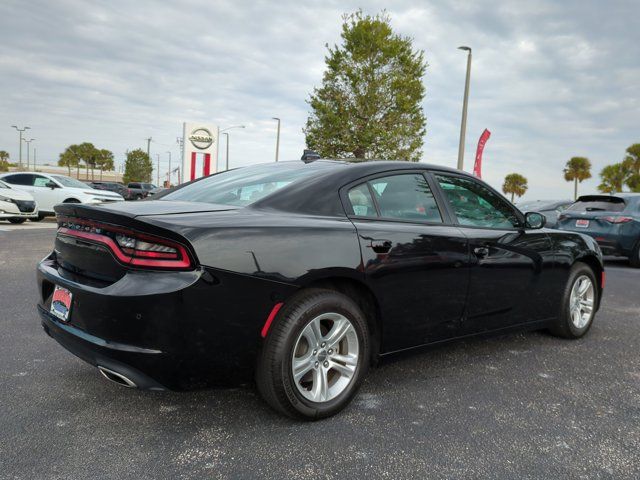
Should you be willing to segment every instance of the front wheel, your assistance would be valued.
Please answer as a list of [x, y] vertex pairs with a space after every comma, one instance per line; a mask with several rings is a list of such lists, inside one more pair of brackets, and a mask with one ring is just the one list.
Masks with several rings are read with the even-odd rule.
[[560, 312], [555, 325], [550, 329], [552, 333], [558, 336], [571, 339], [576, 339], [584, 336], [591, 327], [598, 303], [599, 291], [593, 270], [585, 264], [577, 263], [572, 267], [564, 293]]
[[294, 418], [310, 419], [320, 419], [336, 414], [348, 404], [356, 393], [368, 369], [370, 350], [369, 332], [366, 320], [358, 306], [349, 297], [334, 291], [322, 289], [309, 289], [299, 293], [286, 303], [278, 315], [265, 340], [258, 361], [256, 379], [259, 392], [268, 404], [278, 411]]
[[25, 222], [26, 220], [26, 218], [8, 218], [9, 222], [15, 224], [21, 224]]

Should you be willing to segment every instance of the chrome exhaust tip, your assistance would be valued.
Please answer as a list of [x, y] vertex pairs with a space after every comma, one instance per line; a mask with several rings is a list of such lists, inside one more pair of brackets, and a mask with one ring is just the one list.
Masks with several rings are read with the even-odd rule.
[[106, 379], [110, 381], [129, 388], [136, 388], [136, 384], [131, 380], [125, 376], [121, 374], [102, 366], [97, 366], [99, 371]]

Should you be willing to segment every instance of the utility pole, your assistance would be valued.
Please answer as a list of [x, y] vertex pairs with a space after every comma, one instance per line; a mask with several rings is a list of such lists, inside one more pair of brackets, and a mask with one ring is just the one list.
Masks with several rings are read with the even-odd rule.
[[279, 150], [280, 134], [280, 130], [281, 122], [280, 118], [274, 117], [271, 118], [275, 120], [278, 122], [277, 125], [277, 132], [276, 147], [275, 160], [277, 163], [279, 156]]
[[157, 156], [157, 186], [160, 186], [160, 154], [156, 154]]
[[23, 139], [23, 140], [27, 145], [27, 170], [29, 170], [30, 162], [30, 143], [36, 139], [28, 139], [30, 140]]
[[33, 167], [34, 173], [36, 170], [36, 148], [34, 147], [33, 151], [34, 157], [33, 163]]
[[172, 173], [171, 168], [171, 151], [169, 151], [165, 152], [169, 154], [169, 187], [167, 188], [171, 188], [171, 177]]
[[23, 132], [31, 128], [27, 126], [26, 126], [21, 129], [16, 126], [17, 125], [12, 125], [12, 128], [15, 128], [19, 133], [19, 164], [21, 168], [22, 166], [22, 143], [23, 139], [22, 136]]
[[464, 164], [464, 153], [467, 117], [468, 99], [470, 83], [470, 77], [472, 54], [471, 48], [466, 46], [461, 46], [460, 49], [468, 52], [467, 63], [467, 67], [465, 85], [462, 116], [460, 138], [459, 143], [458, 162], [457, 166], [458, 170], [463, 170]]

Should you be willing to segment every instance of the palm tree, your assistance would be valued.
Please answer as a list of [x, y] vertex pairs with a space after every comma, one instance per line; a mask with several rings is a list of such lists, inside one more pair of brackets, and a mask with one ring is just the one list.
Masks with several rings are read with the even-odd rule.
[[629, 174], [625, 181], [625, 182], [630, 189], [635, 192], [640, 192], [640, 144], [634, 144], [627, 148], [625, 157], [623, 160], [623, 165], [629, 170]]
[[8, 171], [8, 165], [9, 153], [3, 150], [0, 150], [0, 171]]
[[610, 165], [603, 168], [600, 174], [602, 181], [597, 187], [600, 192], [605, 193], [611, 193], [621, 192], [624, 184], [632, 172], [624, 162]]
[[511, 173], [506, 176], [502, 189], [505, 194], [511, 194], [511, 202], [515, 201], [514, 200], [514, 196], [516, 195], [520, 197], [525, 194], [528, 188], [528, 180], [523, 176], [517, 173]]
[[578, 184], [592, 176], [590, 171], [591, 169], [591, 163], [586, 157], [573, 157], [566, 163], [566, 167], [564, 170], [564, 177], [566, 181], [574, 181], [574, 199], [577, 199], [578, 193]]

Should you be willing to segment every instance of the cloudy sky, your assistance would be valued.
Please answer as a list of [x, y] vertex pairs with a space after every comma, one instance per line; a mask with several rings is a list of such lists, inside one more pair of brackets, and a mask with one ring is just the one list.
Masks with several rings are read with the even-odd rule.
[[[231, 167], [274, 160], [276, 117], [282, 118], [281, 159], [298, 159], [304, 147], [302, 128], [308, 115], [308, 93], [321, 82], [327, 44], [338, 43], [342, 14], [361, 8], [372, 15], [386, 8], [396, 31], [413, 38], [415, 47], [424, 50], [429, 66], [424, 80], [427, 93], [423, 106], [429, 122], [423, 150], [423, 161], [455, 167], [456, 162], [466, 55], [456, 47], [469, 44], [474, 50], [465, 165], [471, 170], [477, 139], [485, 127], [493, 132], [485, 150], [484, 178], [499, 187], [506, 173], [517, 171], [529, 177], [528, 199], [571, 197], [572, 187], [562, 179], [562, 166], [572, 155], [591, 158], [595, 178], [602, 167], [621, 159], [627, 146], [640, 141], [640, 1], [551, 1], [395, 1], [391, 2], [192, 0], [169, 2], [136, 1], [4, 0], [0, 3], [0, 147], [17, 159], [18, 135], [10, 125], [30, 125], [39, 163], [54, 162], [67, 144], [89, 141], [113, 151], [120, 164], [127, 149], [146, 147], [145, 138], [153, 136], [152, 155], [160, 154], [164, 171], [170, 150], [175, 161], [179, 154], [176, 142], [184, 120], [207, 121], [224, 127], [243, 123], [247, 129], [231, 131], [230, 153]], [[597, 180], [585, 181], [580, 191], [594, 191]]]

